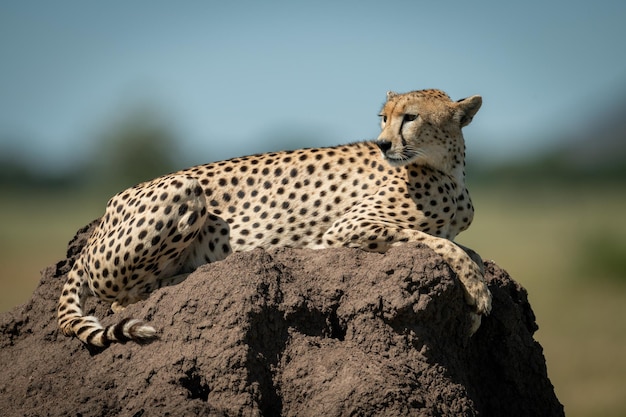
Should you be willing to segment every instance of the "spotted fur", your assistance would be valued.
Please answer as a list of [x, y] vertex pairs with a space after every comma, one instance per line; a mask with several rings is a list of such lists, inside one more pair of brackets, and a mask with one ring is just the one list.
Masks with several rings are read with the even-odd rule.
[[423, 90], [403, 94], [389, 93], [380, 115], [382, 131], [377, 140], [332, 147], [267, 153], [193, 167], [137, 185], [116, 195], [109, 201], [104, 215], [68, 275], [58, 306], [58, 323], [64, 334], [76, 336], [87, 345], [105, 346], [113, 342], [141, 341], [153, 338], [156, 330], [138, 320], [126, 320], [104, 328], [95, 317], [83, 315], [83, 298], [92, 294], [112, 304], [114, 312], [145, 298], [156, 288], [180, 282], [199, 265], [219, 261], [233, 252], [278, 246], [305, 248], [352, 247], [384, 253], [389, 247], [408, 242], [423, 242], [442, 256], [456, 273], [465, 290], [467, 303], [473, 308], [473, 332], [479, 327], [481, 315], [490, 313], [491, 296], [484, 282], [480, 258], [472, 251], [452, 242], [454, 237], [469, 226], [473, 217], [473, 206], [464, 182], [465, 146], [461, 128], [469, 123], [482, 104], [478, 95], [454, 103], [440, 90]]

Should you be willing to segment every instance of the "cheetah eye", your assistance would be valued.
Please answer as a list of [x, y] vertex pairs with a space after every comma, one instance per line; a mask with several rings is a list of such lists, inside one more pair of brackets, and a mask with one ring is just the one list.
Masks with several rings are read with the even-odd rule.
[[413, 121], [417, 119], [418, 115], [414, 114], [404, 114], [403, 118], [403, 122], [409, 122]]
[[381, 118], [380, 123], [380, 128], [383, 129], [385, 128], [387, 120], [387, 116], [382, 114], [380, 114], [379, 117]]

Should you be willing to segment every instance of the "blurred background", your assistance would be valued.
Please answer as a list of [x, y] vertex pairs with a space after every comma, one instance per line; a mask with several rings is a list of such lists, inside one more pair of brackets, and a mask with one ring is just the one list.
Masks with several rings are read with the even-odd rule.
[[131, 1], [0, 2], [0, 260], [2, 266], [0, 312], [25, 302], [38, 283], [40, 270], [64, 257], [67, 243], [77, 229], [102, 214], [106, 201], [114, 193], [133, 184], [183, 167], [258, 152], [330, 145], [375, 138], [378, 134], [378, 114], [387, 90], [444, 89], [455, 100], [475, 94], [483, 95], [484, 106], [465, 132], [468, 151], [468, 180], [477, 211], [474, 225], [457, 239], [508, 270], [527, 289], [540, 329], [535, 336], [544, 348], [549, 375], [568, 416], [626, 416], [626, 193], [626, 1], [604, 1], [406, 1], [189, 1], [173, 2]]

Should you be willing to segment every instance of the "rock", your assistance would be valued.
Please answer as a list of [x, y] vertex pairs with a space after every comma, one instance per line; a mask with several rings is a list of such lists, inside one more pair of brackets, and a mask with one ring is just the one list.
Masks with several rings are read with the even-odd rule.
[[76, 339], [63, 336], [56, 327], [56, 305], [66, 275], [90, 230], [85, 227], [70, 243], [68, 258], [44, 270], [40, 284], [29, 301], [0, 316], [0, 360], [3, 370], [0, 379], [0, 408], [6, 416], [185, 416], [189, 415], [252, 416], [563, 416], [563, 409], [548, 378], [541, 346], [532, 337], [537, 328], [525, 291], [494, 263], [486, 263], [486, 276], [494, 297], [493, 311], [473, 337], [466, 335], [470, 322], [461, 287], [448, 266], [429, 248], [409, 244], [394, 248], [384, 255], [351, 249], [306, 250], [280, 249], [233, 254], [223, 261], [201, 267], [181, 284], [154, 292], [148, 300], [130, 306], [122, 313], [113, 315], [106, 304], [89, 298], [86, 311], [97, 316], [106, 325], [125, 317], [143, 318], [156, 328], [160, 337], [149, 344], [118, 344], [100, 351], [89, 350]]

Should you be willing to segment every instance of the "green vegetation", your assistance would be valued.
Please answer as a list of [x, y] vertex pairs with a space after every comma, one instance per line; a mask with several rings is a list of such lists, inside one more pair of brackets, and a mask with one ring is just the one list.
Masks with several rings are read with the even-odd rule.
[[547, 362], [549, 375], [568, 416], [626, 416], [626, 399], [623, 395], [623, 385], [626, 378], [626, 277], [626, 223], [622, 220], [626, 205], [626, 186], [605, 187], [587, 184], [579, 187], [548, 184], [542, 186], [502, 185], [472, 188], [474, 201], [477, 208], [475, 221], [471, 228], [459, 236], [459, 241], [475, 249], [486, 259], [493, 259], [526, 288], [540, 329], [535, 336], [543, 347]]
[[626, 238], [622, 232], [613, 228], [608, 228], [591, 232], [579, 242], [581, 257], [578, 259], [579, 269], [584, 277], [595, 276], [599, 279], [616, 282], [626, 286]]
[[107, 195], [141, 182], [187, 166], [182, 160], [181, 153], [175, 136], [168, 124], [156, 109], [142, 106], [133, 109], [110, 124], [93, 138], [94, 147], [83, 163], [52, 171], [46, 164], [30, 160], [27, 156], [27, 151], [19, 149], [20, 138], [13, 139], [15, 149], [0, 149], [0, 187], [25, 191], [64, 192], [96, 188]]

